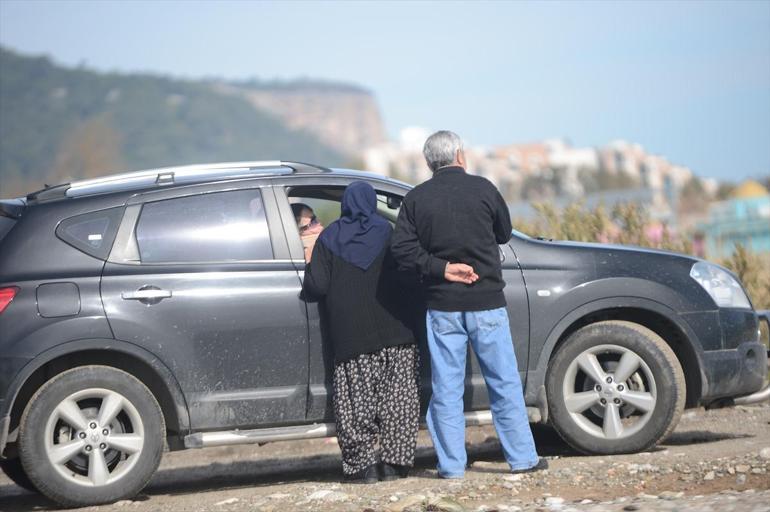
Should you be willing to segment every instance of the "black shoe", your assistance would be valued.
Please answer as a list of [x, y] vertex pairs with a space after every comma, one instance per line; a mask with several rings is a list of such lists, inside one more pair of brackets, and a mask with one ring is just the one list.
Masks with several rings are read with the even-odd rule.
[[344, 475], [343, 482], [347, 483], [366, 484], [378, 483], [380, 476], [378, 469], [377, 464], [373, 464], [353, 474]]
[[549, 465], [547, 460], [544, 458], [539, 458], [538, 462], [535, 466], [528, 468], [524, 469], [512, 470], [511, 473], [514, 474], [521, 474], [530, 473], [534, 472], [548, 469]]
[[397, 479], [406, 478], [408, 475], [410, 467], [406, 466], [386, 463], [382, 463], [380, 479], [383, 481], [392, 481]]

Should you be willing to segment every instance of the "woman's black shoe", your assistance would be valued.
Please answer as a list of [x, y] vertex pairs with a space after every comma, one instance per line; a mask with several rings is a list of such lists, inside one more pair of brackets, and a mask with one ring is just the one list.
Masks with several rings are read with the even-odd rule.
[[393, 464], [383, 463], [382, 466], [380, 479], [383, 481], [390, 481], [402, 478], [406, 478], [408, 475], [410, 467], [406, 466]]
[[344, 476], [343, 481], [346, 483], [373, 484], [378, 482], [380, 477], [377, 464], [373, 464], [364, 469], [352, 474]]

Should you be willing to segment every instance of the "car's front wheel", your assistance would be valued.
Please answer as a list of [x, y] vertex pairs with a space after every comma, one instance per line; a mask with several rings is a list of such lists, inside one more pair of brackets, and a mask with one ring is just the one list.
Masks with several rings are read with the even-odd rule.
[[145, 486], [159, 465], [163, 449], [164, 420], [159, 405], [150, 391], [132, 375], [114, 368], [102, 366], [87, 366], [69, 370], [51, 379], [39, 389], [30, 401], [22, 416], [19, 437], [19, 451], [24, 470], [37, 489], [51, 499], [65, 506], [85, 506], [112, 502], [134, 496]]
[[666, 437], [675, 428], [684, 407], [686, 392], [683, 371], [674, 353], [664, 340], [654, 332], [638, 324], [625, 321], [602, 321], [584, 327], [571, 334], [559, 348], [549, 364], [546, 385], [551, 420], [555, 428], [566, 442], [581, 452], [599, 454], [632, 453], [648, 449]]

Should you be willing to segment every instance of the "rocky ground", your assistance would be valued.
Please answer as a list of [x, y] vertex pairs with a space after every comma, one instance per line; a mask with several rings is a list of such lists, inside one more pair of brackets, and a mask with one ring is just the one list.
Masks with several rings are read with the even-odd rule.
[[[657, 510], [686, 511], [770, 511], [770, 405], [704, 411], [686, 411], [675, 433], [662, 445], [647, 453], [613, 456], [583, 456], [566, 447], [552, 430], [538, 426], [535, 431], [539, 451], [549, 459], [550, 470], [529, 476], [509, 475], [491, 426], [468, 429], [469, 455], [473, 462], [463, 481], [438, 480], [434, 467], [435, 457], [426, 434], [421, 431], [416, 470], [410, 479], [369, 485], [340, 484], [338, 448], [331, 439], [178, 452], [165, 455], [161, 468], [145, 491], [133, 500], [87, 509], [102, 512], [129, 511], [276, 511], [448, 511], [630, 511]], [[0, 475], [0, 511], [47, 510], [56, 508], [42, 497], [27, 493]]]

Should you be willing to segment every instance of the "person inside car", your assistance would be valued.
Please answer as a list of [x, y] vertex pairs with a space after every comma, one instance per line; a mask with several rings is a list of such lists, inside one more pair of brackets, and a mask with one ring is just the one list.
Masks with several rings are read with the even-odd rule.
[[[320, 300], [334, 354], [333, 397], [337, 434], [341, 450], [345, 482], [369, 483], [406, 477], [414, 461], [419, 413], [419, 356], [410, 319], [415, 318], [413, 306], [403, 298], [405, 294], [400, 283], [412, 281], [410, 277], [400, 275], [390, 254], [391, 224], [376, 212], [376, 192], [367, 182], [355, 181], [345, 189], [342, 200], [342, 216], [323, 231], [314, 247], [312, 258], [306, 269], [303, 291], [307, 300]], [[376, 444], [378, 436], [381, 449], [381, 465], [377, 459]]]
[[304, 251], [304, 257], [306, 262], [310, 262], [312, 256], [313, 248], [318, 237], [324, 228], [316, 216], [312, 208], [306, 204], [302, 203], [293, 203], [291, 206], [298, 228]]

